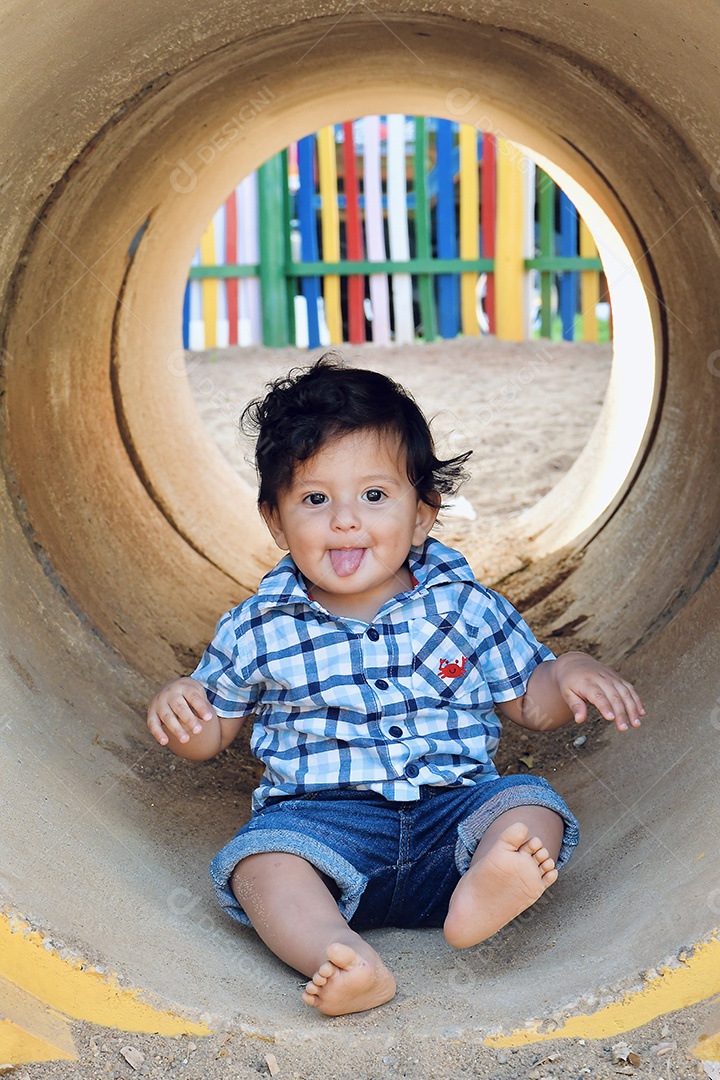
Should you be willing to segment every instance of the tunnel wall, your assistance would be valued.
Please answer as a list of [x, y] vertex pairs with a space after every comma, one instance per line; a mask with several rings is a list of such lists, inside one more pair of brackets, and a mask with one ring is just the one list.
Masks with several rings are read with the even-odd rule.
[[[578, 999], [591, 988], [576, 956], [592, 949], [596, 986], [622, 987], [713, 929], [718, 805], [712, 796], [717, 752], [717, 574], [720, 309], [716, 301], [719, 135], [716, 12], [712, 4], [560, 5], [382, 5], [376, 9], [286, 5], [125, 4], [121, 11], [96, 1], [85, 6], [29, 4], [3, 16], [5, 50], [0, 270], [3, 321], [2, 666], [7, 860], [0, 871], [3, 897], [43, 929], [128, 981], [185, 1008], [271, 1027], [288, 1016], [279, 965], [216, 914], [205, 880], [207, 860], [244, 814], [210, 772], [172, 771], [144, 731], [143, 708], [153, 685], [185, 669], [224, 609], [249, 593], [275, 556], [257, 520], [252, 497], [201, 429], [181, 367], [178, 312], [190, 257], [205, 223], [237, 179], [288, 142], [327, 123], [374, 111], [418, 112], [479, 124], [547, 156], [582, 184], [620, 231], [645, 285], [655, 330], [657, 405], [635, 472], [611, 512], [573, 544], [571, 537], [503, 584], [542, 634], [591, 649], [639, 681], [651, 715], [633, 746], [608, 734], [600, 748], [557, 780], [583, 821], [585, 845], [545, 912], [542, 938], [557, 941], [550, 957], [529, 926], [516, 931], [523, 961], [508, 968], [502, 940], [463, 958], [461, 980], [441, 939], [422, 935], [423, 968], [442, 976], [462, 1030], [517, 1022]], [[253, 115], [221, 149], [222, 126], [253, 100]], [[419, 969], [410, 968], [407, 987], [429, 1009]], [[242, 997], [248, 970], [265, 988], [261, 1000]], [[402, 951], [400, 935], [388, 930], [382, 936], [389, 954]], [[216, 149], [206, 165], [198, 148]]]

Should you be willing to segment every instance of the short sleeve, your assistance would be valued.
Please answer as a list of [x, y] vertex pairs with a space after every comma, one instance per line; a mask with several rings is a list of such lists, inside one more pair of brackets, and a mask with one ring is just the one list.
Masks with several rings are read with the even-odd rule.
[[201, 683], [206, 690], [208, 698], [220, 717], [233, 718], [250, 715], [255, 711], [260, 688], [257, 683], [248, 680], [247, 666], [240, 655], [239, 638], [236, 622], [237, 608], [223, 615], [218, 623], [212, 641], [208, 646], [191, 677]]
[[484, 616], [486, 636], [480, 647], [480, 660], [485, 678], [494, 701], [499, 702], [513, 700], [524, 694], [532, 672], [543, 661], [555, 659], [551, 650], [537, 641], [529, 627], [514, 607], [505, 598], [489, 589], [485, 589], [488, 603]]

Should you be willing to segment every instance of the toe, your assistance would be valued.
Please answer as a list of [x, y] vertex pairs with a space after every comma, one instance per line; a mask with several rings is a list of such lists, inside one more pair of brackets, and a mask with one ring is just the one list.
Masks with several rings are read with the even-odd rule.
[[518, 850], [522, 847], [527, 840], [528, 836], [528, 827], [521, 822], [515, 822], [506, 828], [501, 835], [500, 840], [510, 846]]
[[527, 839], [525, 843], [522, 846], [522, 850], [532, 855], [537, 858], [539, 852], [545, 849], [542, 841], [538, 836], [534, 836]]
[[340, 942], [335, 942], [327, 947], [327, 957], [332, 966], [337, 968], [346, 969], [352, 966], [357, 960], [357, 952], [350, 946]]
[[544, 874], [552, 870], [555, 866], [555, 861], [549, 856], [545, 859], [539, 863], [539, 867]]
[[543, 882], [547, 888], [556, 881], [558, 877], [558, 872], [556, 869], [552, 869], [547, 872], [543, 874]]
[[335, 965], [327, 960], [319, 968], [317, 974], [323, 978], [322, 986], [326, 980], [332, 976], [336, 969]]

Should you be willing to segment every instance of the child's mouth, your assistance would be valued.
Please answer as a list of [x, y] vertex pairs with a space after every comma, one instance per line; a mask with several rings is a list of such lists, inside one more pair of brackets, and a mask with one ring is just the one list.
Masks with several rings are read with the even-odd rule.
[[342, 549], [329, 549], [330, 558], [334, 572], [340, 577], [349, 576], [356, 572], [364, 556], [366, 548], [344, 548]]

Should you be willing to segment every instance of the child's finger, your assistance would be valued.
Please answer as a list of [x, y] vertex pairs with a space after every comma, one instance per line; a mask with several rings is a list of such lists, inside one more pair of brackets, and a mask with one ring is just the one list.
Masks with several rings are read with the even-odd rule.
[[606, 716], [607, 719], [614, 719], [618, 730], [623, 731], [627, 730], [628, 726], [637, 727], [641, 726], [640, 716], [645, 714], [641, 702], [632, 685], [616, 676], [606, 691], [614, 716]]
[[632, 697], [638, 717], [647, 715], [642, 701], [634, 686], [631, 683], [625, 682], [625, 686]]
[[592, 705], [594, 705], [605, 719], [609, 721], [624, 722], [624, 707], [621, 700], [608, 692], [602, 687], [593, 686], [588, 693], [588, 699]]
[[202, 729], [199, 719], [190, 708], [184, 698], [175, 696], [169, 700], [162, 698], [151, 705], [151, 710], [163, 730], [184, 743], [188, 741], [191, 733], [199, 733]]
[[617, 686], [617, 691], [623, 702], [625, 715], [631, 726], [636, 727], [641, 726], [641, 722], [640, 717], [645, 714], [641, 701], [631, 684], [627, 684], [623, 679]]
[[626, 701], [624, 684], [614, 682], [608, 686], [596, 690], [591, 700], [607, 721], [614, 721], [619, 731], [626, 731], [629, 725], [638, 726], [639, 722], [632, 697], [628, 696]]
[[[176, 693], [167, 699], [167, 707], [182, 726], [184, 730], [198, 734], [202, 729], [199, 716], [190, 701], [191, 696], [190, 692]], [[158, 711], [164, 721], [166, 714], [166, 708]]]
[[[179, 719], [171, 707], [167, 706], [158, 709], [158, 715], [163, 728], [169, 733], [183, 743], [188, 742], [190, 737], [188, 729]], [[198, 724], [197, 719], [193, 723]]]
[[184, 687], [168, 696], [168, 703], [175, 714], [188, 731], [198, 733], [203, 729], [199, 720], [210, 721], [215, 714], [206, 697], [203, 688], [189, 688]]
[[584, 722], [587, 716], [587, 705], [584, 699], [571, 690], [567, 690], [565, 696], [566, 701], [573, 714], [575, 722], [580, 723]]
[[160, 745], [166, 746], [169, 740], [163, 728], [161, 721], [155, 712], [148, 712], [147, 724], [150, 731], [153, 736]]
[[206, 722], [212, 720], [215, 714], [214, 710], [208, 701], [204, 691], [202, 688], [188, 690], [185, 695], [187, 701], [192, 708], [195, 714], [201, 719]]

